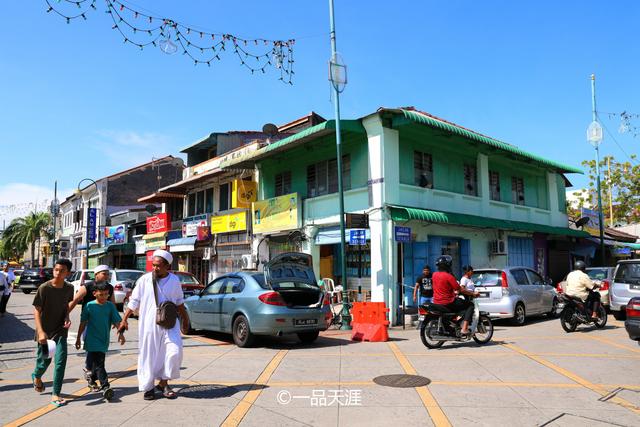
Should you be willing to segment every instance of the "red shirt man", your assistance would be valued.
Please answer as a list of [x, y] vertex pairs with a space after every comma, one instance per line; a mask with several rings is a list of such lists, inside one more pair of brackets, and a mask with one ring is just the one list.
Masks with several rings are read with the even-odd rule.
[[432, 274], [433, 291], [433, 304], [446, 305], [450, 304], [455, 301], [456, 295], [455, 291], [460, 291], [460, 286], [451, 273], [439, 271]]

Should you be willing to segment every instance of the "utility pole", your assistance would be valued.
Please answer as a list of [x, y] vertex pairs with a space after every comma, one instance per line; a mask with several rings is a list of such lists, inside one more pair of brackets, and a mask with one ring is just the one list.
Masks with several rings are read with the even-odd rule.
[[614, 226], [614, 219], [613, 210], [612, 197], [613, 187], [611, 175], [611, 164], [610, 162], [611, 158], [607, 156], [608, 174], [609, 194], [609, 198], [610, 220], [610, 227], [613, 228]]
[[599, 146], [602, 140], [602, 129], [598, 121], [596, 107], [595, 82], [595, 74], [591, 74], [592, 103], [592, 124], [596, 124], [599, 129], [599, 133], [592, 141], [596, 154], [597, 193], [598, 212], [599, 220], [600, 250], [601, 254], [601, 266], [605, 266], [605, 258], [604, 231], [603, 209], [602, 204], [601, 189], [600, 168], [599, 161], [600, 157], [599, 152]]
[[56, 227], [58, 211], [57, 188], [57, 181], [55, 181], [54, 186], [54, 199], [51, 206], [51, 210], [53, 223], [53, 239], [52, 262], [52, 266], [55, 266], [55, 262], [57, 261], [57, 250]]

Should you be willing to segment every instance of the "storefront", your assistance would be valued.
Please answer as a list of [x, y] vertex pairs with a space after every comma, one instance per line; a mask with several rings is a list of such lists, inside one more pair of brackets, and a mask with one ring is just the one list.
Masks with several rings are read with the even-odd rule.
[[211, 233], [214, 237], [214, 246], [215, 262], [212, 262], [212, 274], [215, 276], [226, 273], [246, 269], [251, 269], [255, 267], [251, 253], [251, 235], [247, 221], [248, 211], [243, 209], [237, 212], [225, 215], [211, 216]]
[[268, 199], [256, 201], [252, 205], [252, 229], [254, 235], [261, 235], [266, 239], [267, 243], [268, 253], [259, 253], [258, 256], [261, 261], [265, 262], [277, 255], [281, 253], [301, 250], [301, 240], [302, 211], [300, 207], [300, 200], [297, 193], [289, 194]]
[[205, 284], [209, 282], [211, 235], [209, 228], [209, 214], [205, 214], [184, 218], [182, 225], [182, 237], [177, 239], [170, 239], [169, 244], [170, 250], [179, 254], [177, 268], [181, 271], [187, 271], [195, 275], [201, 283]]
[[107, 263], [106, 256], [107, 258], [107, 248], [103, 247], [92, 249], [89, 250], [88, 269], [93, 269], [99, 265]]
[[146, 253], [145, 240], [142, 239], [143, 235], [137, 235], [133, 236], [135, 247], [136, 266], [135, 269], [143, 271], [146, 271]]

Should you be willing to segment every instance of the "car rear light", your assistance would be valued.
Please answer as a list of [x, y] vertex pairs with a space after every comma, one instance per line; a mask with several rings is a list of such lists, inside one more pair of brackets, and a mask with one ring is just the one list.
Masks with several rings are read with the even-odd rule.
[[123, 287], [121, 283], [119, 283], [114, 286], [114, 290], [121, 291], [123, 290]]
[[562, 287], [560, 283], [559, 282], [556, 286], [556, 291], [560, 294], [564, 293], [563, 292], [563, 291]]
[[606, 279], [601, 281], [600, 290], [603, 291], [609, 290], [610, 285], [610, 281]]
[[627, 317], [640, 317], [640, 298], [634, 298], [629, 301], [629, 302], [626, 308], [626, 311]]
[[323, 306], [327, 306], [331, 304], [331, 297], [329, 293], [325, 293], [323, 300]]
[[273, 292], [269, 292], [262, 294], [258, 297], [260, 301], [266, 304], [271, 305], [282, 306], [286, 306], [286, 304], [279, 293], [277, 292], [271, 291]]
[[502, 294], [503, 296], [507, 296], [509, 295], [508, 282], [507, 276], [505, 271], [502, 271], [501, 276], [501, 282]]
[[424, 308], [420, 307], [418, 309], [418, 314], [421, 315], [426, 315], [428, 312]]

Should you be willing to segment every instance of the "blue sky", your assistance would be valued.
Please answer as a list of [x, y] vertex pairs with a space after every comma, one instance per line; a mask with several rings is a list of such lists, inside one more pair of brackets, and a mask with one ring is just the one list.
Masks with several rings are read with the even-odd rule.
[[[152, 47], [142, 51], [124, 43], [110, 21], [103, 0], [96, 3], [99, 10], [87, 13], [88, 20], [68, 23], [46, 10], [45, 0], [1, 2], [3, 48], [0, 57], [0, 144], [4, 155], [0, 183], [0, 206], [50, 198], [54, 179], [65, 193], [86, 177], [96, 179], [159, 156], [173, 154], [212, 131], [260, 129], [267, 122], [282, 124], [314, 110], [326, 118], [333, 118], [326, 64], [330, 54], [328, 1], [250, 0], [231, 2], [196, 0], [137, 0], [125, 4], [207, 30], [250, 38], [296, 39], [294, 86], [281, 84], [274, 73], [251, 75], [229, 54], [212, 67], [195, 66], [180, 54], [169, 56]], [[590, 73], [596, 73], [599, 111], [640, 113], [639, 2], [629, 1], [420, 1], [336, 0], [338, 48], [349, 67], [349, 83], [341, 98], [343, 118], [356, 118], [380, 108], [411, 105], [545, 157], [576, 166], [595, 154], [584, 138], [591, 116]], [[640, 139], [617, 131], [620, 121], [602, 114], [604, 123], [627, 154], [637, 153]], [[607, 133], [601, 151], [626, 161], [626, 156]], [[586, 184], [585, 178], [572, 174], [571, 181], [578, 187]]]

